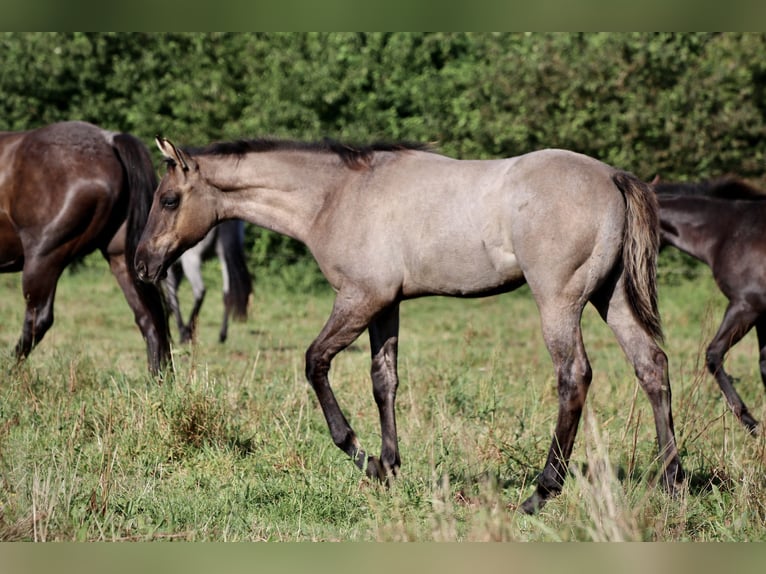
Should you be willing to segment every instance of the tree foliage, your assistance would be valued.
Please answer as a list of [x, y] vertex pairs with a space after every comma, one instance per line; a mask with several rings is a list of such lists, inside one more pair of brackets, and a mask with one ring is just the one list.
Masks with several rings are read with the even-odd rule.
[[[515, 155], [544, 147], [563, 147], [589, 154], [648, 179], [659, 173], [666, 179], [696, 179], [734, 172], [762, 185], [766, 135], [766, 35], [742, 33], [632, 33], [532, 34], [508, 33], [2, 33], [0, 39], [4, 60], [0, 78], [0, 129], [21, 130], [64, 119], [84, 119], [112, 129], [134, 133], [148, 143], [159, 132], [185, 145], [199, 145], [214, 140], [273, 135], [298, 139], [315, 139], [327, 136], [362, 143], [378, 140], [430, 141], [446, 154], [466, 158], [485, 158]], [[308, 257], [303, 247], [260, 230], [249, 229], [253, 266], [261, 268], [301, 262]]]

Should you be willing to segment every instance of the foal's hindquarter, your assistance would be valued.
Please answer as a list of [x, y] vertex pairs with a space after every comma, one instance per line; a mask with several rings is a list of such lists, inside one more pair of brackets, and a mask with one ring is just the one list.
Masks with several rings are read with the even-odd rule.
[[[422, 153], [402, 157], [390, 174], [380, 166], [374, 175], [362, 178], [365, 186], [348, 190], [345, 198], [370, 205], [356, 209], [376, 216], [352, 223], [351, 215], [336, 214], [326, 219], [324, 241], [311, 249], [338, 292], [330, 319], [307, 351], [307, 376], [317, 394], [335, 443], [369, 474], [384, 481], [397, 473], [400, 465], [394, 408], [398, 379], [396, 367], [400, 300], [427, 295], [478, 296], [512, 290], [527, 281], [539, 307], [544, 337], [556, 370], [559, 390], [559, 413], [552, 445], [536, 491], [521, 508], [532, 513], [561, 490], [592, 373], [583, 344], [580, 321], [584, 306], [591, 300], [614, 331], [650, 399], [654, 411], [666, 485], [672, 489], [682, 476], [673, 432], [666, 358], [645, 326], [638, 321], [625, 294], [622, 257], [623, 238], [626, 232], [626, 200], [611, 178], [616, 170], [589, 158], [568, 152], [548, 151], [503, 161], [465, 162]], [[332, 358], [368, 327], [371, 345], [373, 392], [380, 414], [382, 445], [380, 458], [368, 456], [338, 406], [327, 378]], [[335, 242], [332, 230], [340, 231]]]

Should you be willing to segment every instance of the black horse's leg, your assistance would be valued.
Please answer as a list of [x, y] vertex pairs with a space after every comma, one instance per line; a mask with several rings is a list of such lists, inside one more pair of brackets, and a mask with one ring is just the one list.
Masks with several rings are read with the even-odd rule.
[[[306, 351], [306, 376], [317, 396], [334, 443], [351, 458], [360, 469], [365, 469], [366, 454], [363, 450], [355, 433], [340, 409], [331, 387], [328, 376], [332, 359], [355, 340], [367, 327], [382, 305], [373, 305], [363, 292], [347, 288], [341, 290], [336, 297], [331, 315], [320, 333]], [[369, 460], [366, 467], [367, 474], [372, 477], [379, 477], [377, 461]]]
[[382, 439], [379, 474], [381, 480], [397, 475], [401, 462], [399, 452], [395, 416], [395, 401], [398, 384], [397, 361], [399, 321], [399, 304], [395, 303], [381, 312], [369, 326], [371, 350], [371, 373], [374, 397], [379, 411]]
[[537, 512], [550, 498], [559, 494], [562, 490], [579, 423], [592, 377], [591, 368], [583, 345], [581, 329], [579, 323], [582, 311], [574, 309], [570, 302], [566, 301], [559, 305], [541, 305], [540, 309], [545, 341], [556, 369], [558, 388], [559, 409], [554, 435], [543, 472], [539, 478], [535, 492], [521, 505], [520, 510], [525, 513], [530, 514]]
[[715, 378], [734, 414], [751, 433], [755, 432], [758, 423], [751, 415], [743, 401], [734, 388], [732, 379], [724, 369], [724, 359], [729, 349], [739, 342], [755, 323], [758, 318], [758, 314], [750, 305], [743, 301], [731, 301], [726, 309], [723, 320], [716, 334], [707, 349], [706, 356], [706, 362], [708, 370]]
[[54, 302], [57, 282], [64, 268], [59, 261], [48, 260], [28, 259], [25, 264], [22, 274], [22, 289], [26, 304], [25, 316], [21, 336], [15, 348], [15, 355], [20, 360], [26, 358], [42, 339], [53, 323], [54, 319]]

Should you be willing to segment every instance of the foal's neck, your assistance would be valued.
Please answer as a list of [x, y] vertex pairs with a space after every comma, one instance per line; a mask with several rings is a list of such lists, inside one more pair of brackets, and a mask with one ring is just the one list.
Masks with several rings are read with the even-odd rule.
[[248, 153], [243, 156], [200, 156], [198, 160], [208, 182], [224, 192], [219, 199], [219, 214], [224, 218], [242, 219], [259, 226], [291, 237], [305, 243], [309, 243], [311, 226], [326, 200], [327, 195], [338, 189], [347, 169], [340, 166], [333, 155], [290, 151]]

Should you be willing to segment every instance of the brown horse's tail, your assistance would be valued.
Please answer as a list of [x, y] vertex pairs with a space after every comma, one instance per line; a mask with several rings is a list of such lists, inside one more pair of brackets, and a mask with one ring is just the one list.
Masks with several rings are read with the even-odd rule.
[[125, 256], [128, 269], [139, 296], [151, 315], [158, 339], [155, 343], [159, 357], [149, 357], [150, 364], [158, 367], [170, 363], [170, 334], [167, 315], [161, 290], [158, 286], [140, 281], [137, 276], [134, 265], [135, 252], [141, 235], [147, 221], [154, 193], [158, 183], [153, 163], [146, 146], [138, 138], [126, 133], [114, 134], [112, 145], [116, 154], [124, 169], [128, 194], [128, 206]]
[[247, 266], [244, 249], [244, 222], [240, 220], [225, 220], [218, 225], [218, 239], [222, 253], [219, 255], [225, 259], [227, 273], [229, 278], [228, 289], [224, 294], [224, 302], [226, 309], [230, 309], [234, 318], [238, 320], [247, 320], [249, 297], [253, 290], [251, 276]]
[[656, 341], [662, 341], [663, 336], [658, 305], [656, 277], [657, 260], [659, 245], [659, 210], [656, 196], [647, 184], [630, 173], [618, 172], [611, 177], [623, 195], [626, 202], [626, 226], [623, 242], [623, 259], [626, 294], [636, 317]]

